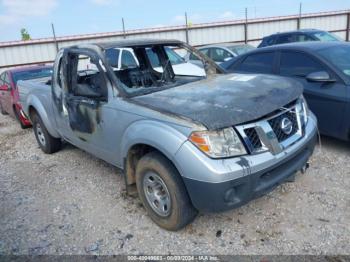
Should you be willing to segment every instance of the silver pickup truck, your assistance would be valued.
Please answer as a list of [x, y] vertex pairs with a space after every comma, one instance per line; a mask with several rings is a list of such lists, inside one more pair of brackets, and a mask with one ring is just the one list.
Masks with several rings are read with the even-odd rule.
[[[64, 140], [124, 170], [126, 187], [129, 194], [138, 194], [149, 215], [155, 223], [168, 230], [177, 230], [189, 224], [199, 212], [216, 212], [235, 208], [271, 190], [279, 184], [291, 179], [297, 171], [306, 169], [316, 142], [317, 121], [308, 108], [302, 94], [302, 86], [293, 80], [270, 75], [250, 75], [226, 74], [212, 61], [188, 45], [176, 40], [128, 40], [117, 42], [80, 45], [60, 50], [55, 61], [53, 78], [18, 82], [20, 100], [25, 114], [31, 121], [38, 144], [45, 153], [53, 153], [59, 150]], [[169, 49], [181, 54], [191, 52], [204, 64], [201, 68], [182, 70], [181, 60], [172, 60]], [[121, 66], [119, 51], [127, 48], [136, 62], [126, 55]], [[188, 66], [184, 60], [183, 66]], [[205, 70], [203, 75], [199, 70]]]

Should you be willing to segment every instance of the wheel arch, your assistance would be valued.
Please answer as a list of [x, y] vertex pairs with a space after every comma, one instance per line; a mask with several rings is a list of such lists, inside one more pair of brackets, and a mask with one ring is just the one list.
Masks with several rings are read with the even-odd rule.
[[181, 176], [181, 174], [175, 159], [175, 155], [183, 143], [187, 140], [186, 136], [177, 130], [166, 124], [153, 121], [139, 121], [130, 126], [125, 133], [122, 140], [122, 164], [125, 176], [125, 181], [128, 193], [132, 195], [136, 188], [135, 185], [135, 176], [136, 166], [141, 157], [150, 152], [157, 151], [169, 160], [174, 166]]
[[30, 121], [32, 122], [33, 114], [37, 114], [42, 120], [44, 124], [50, 135], [56, 138], [60, 138], [59, 134], [53, 125], [51, 120], [49, 118], [45, 108], [44, 107], [37, 98], [32, 96], [31, 98], [32, 98], [30, 102], [29, 102], [26, 110], [25, 111]]

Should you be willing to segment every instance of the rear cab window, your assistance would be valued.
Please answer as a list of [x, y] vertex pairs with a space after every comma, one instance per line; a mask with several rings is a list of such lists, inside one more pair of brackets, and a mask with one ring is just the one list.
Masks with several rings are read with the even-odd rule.
[[131, 50], [124, 49], [122, 52], [121, 63], [121, 68], [123, 69], [130, 68], [134, 68], [138, 67], [138, 64]]
[[113, 68], [119, 68], [119, 61], [120, 49], [116, 48], [112, 48], [105, 51], [105, 53], [106, 59], [109, 65]]

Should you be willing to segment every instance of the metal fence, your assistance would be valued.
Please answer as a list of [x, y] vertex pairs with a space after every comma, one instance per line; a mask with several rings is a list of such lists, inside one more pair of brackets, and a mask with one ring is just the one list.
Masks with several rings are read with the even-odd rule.
[[54, 60], [57, 50], [63, 47], [81, 43], [113, 41], [120, 40], [124, 38], [132, 39], [141, 38], [178, 39], [195, 46], [227, 42], [234, 43], [246, 42], [256, 46], [261, 40], [265, 36], [273, 33], [304, 28], [315, 28], [329, 31], [334, 33], [346, 40], [349, 41], [350, 19], [350, 10], [328, 12], [314, 13], [299, 15], [272, 17], [255, 19], [237, 20], [222, 22], [177, 26], [133, 30], [105, 33], [81, 35], [52, 38], [47, 38], [24, 41], [0, 42], [0, 70], [11, 67], [43, 63], [49, 63]]

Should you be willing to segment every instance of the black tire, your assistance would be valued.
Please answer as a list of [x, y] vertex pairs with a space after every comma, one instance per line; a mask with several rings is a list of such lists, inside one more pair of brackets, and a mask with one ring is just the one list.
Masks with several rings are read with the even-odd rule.
[[7, 115], [7, 112], [5, 111], [4, 110], [1, 103], [0, 104], [0, 111], [2, 115]]
[[[150, 217], [156, 224], [165, 229], [173, 231], [176, 231], [184, 227], [193, 221], [198, 213], [192, 204], [180, 175], [172, 163], [168, 159], [158, 152], [150, 152], [141, 158], [137, 164], [136, 173], [136, 181], [138, 193], [140, 198]], [[162, 192], [167, 192], [170, 200], [168, 214], [159, 215], [147, 198], [146, 195], [147, 186], [145, 186], [144, 180], [151, 177], [149, 174], [157, 175], [165, 185], [166, 190], [162, 190]]]
[[49, 134], [40, 117], [35, 112], [31, 119], [32, 121], [34, 133], [39, 146], [42, 150], [44, 152], [48, 154], [51, 154], [56, 152], [60, 150], [62, 144], [61, 139], [53, 137]]

